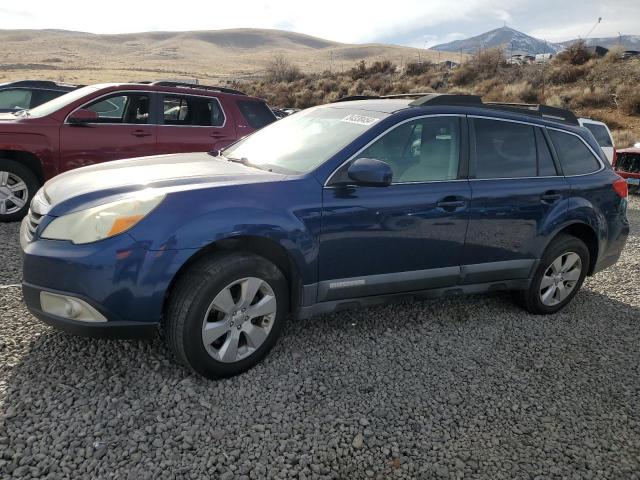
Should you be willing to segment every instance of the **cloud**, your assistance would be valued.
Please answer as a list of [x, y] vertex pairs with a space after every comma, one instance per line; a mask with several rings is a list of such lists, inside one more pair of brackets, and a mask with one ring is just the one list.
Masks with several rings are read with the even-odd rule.
[[51, 28], [102, 33], [121, 33], [154, 30], [209, 30], [231, 28], [276, 28], [294, 31], [342, 42], [388, 42], [422, 47], [475, 35], [502, 26], [504, 22], [516, 29], [552, 40], [563, 40], [586, 34], [599, 15], [604, 18], [593, 35], [616, 35], [618, 30], [624, 33], [638, 33], [637, 19], [640, 15], [640, 2], [636, 0], [602, 0], [598, 2], [579, 0], [445, 0], [395, 0], [392, 7], [381, 8], [368, 1], [323, 0], [317, 3], [301, 2], [297, 0], [244, 0], [240, 13], [237, 8], [226, 8], [219, 3], [208, 0], [192, 0], [177, 10], [174, 5], [148, 0], [112, 0], [100, 9], [100, 14], [96, 16], [94, 4], [83, 0], [65, 0], [65, 8], [49, 0], [31, 0], [20, 5], [20, 9], [2, 8], [3, 26], [14, 28]]

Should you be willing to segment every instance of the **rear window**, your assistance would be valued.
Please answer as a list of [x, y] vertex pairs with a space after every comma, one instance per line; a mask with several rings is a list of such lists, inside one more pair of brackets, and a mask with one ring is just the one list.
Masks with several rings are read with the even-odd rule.
[[618, 153], [616, 164], [616, 170], [631, 173], [640, 173], [640, 154], [634, 153]]
[[533, 177], [537, 175], [536, 143], [533, 126], [496, 120], [474, 119], [473, 124], [475, 135], [475, 177], [481, 179], [504, 178]]
[[600, 164], [592, 152], [578, 136], [554, 130], [548, 130], [550, 136], [559, 158], [564, 174], [568, 176], [592, 173], [600, 169]]
[[608, 131], [604, 125], [598, 124], [589, 123], [585, 123], [583, 126], [589, 130], [594, 136], [596, 140], [601, 147], [613, 147], [612, 141]]
[[275, 121], [276, 117], [264, 102], [250, 101], [238, 101], [237, 104], [243, 117], [252, 128], [259, 129]]

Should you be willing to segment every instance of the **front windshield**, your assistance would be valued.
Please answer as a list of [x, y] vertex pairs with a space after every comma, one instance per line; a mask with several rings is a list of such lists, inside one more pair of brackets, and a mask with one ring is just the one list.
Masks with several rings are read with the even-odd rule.
[[280, 170], [290, 173], [306, 173], [321, 164], [347, 145], [361, 134], [388, 115], [384, 113], [323, 106], [306, 109], [269, 125], [231, 146], [221, 153], [227, 158], [262, 168]]
[[28, 111], [29, 116], [38, 117], [46, 116], [82, 98], [88, 94], [100, 88], [101, 87], [93, 85], [95, 86], [87, 86], [70, 92], [29, 110]]

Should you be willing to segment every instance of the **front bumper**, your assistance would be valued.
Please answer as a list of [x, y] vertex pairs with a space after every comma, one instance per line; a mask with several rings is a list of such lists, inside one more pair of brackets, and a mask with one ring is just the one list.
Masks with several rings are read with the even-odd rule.
[[[41, 307], [40, 296], [42, 291], [73, 296], [74, 295], [57, 291], [45, 290], [39, 287], [25, 283], [22, 286], [24, 301], [29, 311], [37, 318], [43, 322], [59, 330], [72, 334], [92, 337], [111, 338], [148, 338], [158, 333], [158, 323], [108, 320], [109, 313], [97, 305], [91, 305], [107, 317], [107, 322], [88, 322], [72, 320], [44, 312]], [[88, 299], [82, 299], [88, 303]]]
[[[155, 334], [160, 323], [166, 295], [173, 279], [180, 268], [194, 252], [194, 250], [148, 250], [146, 244], [135, 240], [126, 233], [91, 244], [75, 245], [70, 242], [41, 239], [23, 243], [23, 290], [25, 303], [30, 311], [42, 321], [64, 331], [76, 334], [109, 337], [138, 337]], [[52, 314], [44, 310], [41, 304], [41, 291], [82, 300], [99, 312], [106, 321], [80, 321]]]

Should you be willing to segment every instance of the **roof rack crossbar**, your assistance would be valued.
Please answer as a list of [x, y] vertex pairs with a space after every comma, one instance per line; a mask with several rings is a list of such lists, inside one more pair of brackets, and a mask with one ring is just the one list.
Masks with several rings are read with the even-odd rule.
[[233, 89], [224, 87], [195, 84], [185, 82], [165, 81], [155, 81], [151, 82], [139, 82], [142, 83], [147, 83], [151, 85], [159, 86], [174, 87], [182, 87], [205, 90], [214, 91], [225, 93], [240, 95], [246, 95], [245, 93], [238, 90]]

